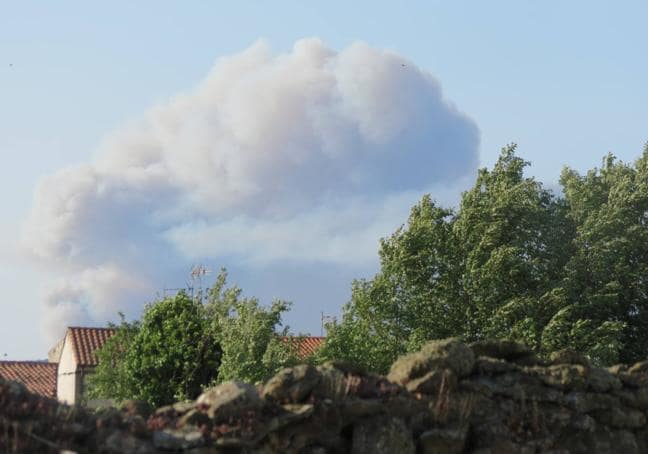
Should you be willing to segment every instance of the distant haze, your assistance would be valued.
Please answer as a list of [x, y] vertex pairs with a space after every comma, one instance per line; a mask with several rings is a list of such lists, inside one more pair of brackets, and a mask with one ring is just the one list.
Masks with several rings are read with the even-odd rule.
[[152, 296], [193, 262], [212, 261], [258, 268], [303, 265], [362, 264], [375, 259], [377, 239], [403, 221], [412, 200], [431, 186], [451, 185], [475, 171], [478, 161], [479, 132], [475, 123], [444, 97], [436, 77], [395, 53], [373, 48], [360, 41], [337, 53], [315, 38], [297, 41], [290, 53], [274, 55], [263, 40], [238, 54], [219, 59], [205, 79], [194, 88], [152, 108], [139, 121], [121, 128], [100, 145], [94, 162], [63, 169], [41, 180], [36, 191], [31, 212], [23, 227], [22, 247], [31, 257], [62, 276], [47, 289], [43, 318], [52, 340], [71, 324], [101, 324], [114, 319], [118, 310], [135, 316]]

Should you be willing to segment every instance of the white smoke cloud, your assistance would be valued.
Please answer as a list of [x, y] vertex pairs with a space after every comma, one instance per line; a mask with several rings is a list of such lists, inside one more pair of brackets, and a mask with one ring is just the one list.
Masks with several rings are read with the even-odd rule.
[[35, 257], [65, 275], [48, 295], [46, 318], [58, 322], [57, 334], [72, 320], [103, 322], [120, 310], [137, 311], [170, 276], [195, 259], [222, 259], [261, 266], [283, 262], [363, 263], [375, 256], [378, 237], [391, 231], [393, 225], [403, 222], [410, 205], [428, 187], [451, 184], [476, 168], [479, 134], [475, 123], [443, 98], [439, 84], [433, 76], [396, 54], [356, 43], [337, 53], [316, 39], [299, 40], [289, 53], [274, 55], [263, 41], [240, 53], [218, 60], [208, 76], [196, 88], [151, 109], [142, 120], [114, 133], [101, 145], [95, 162], [61, 171], [43, 180], [36, 189], [32, 210], [23, 230], [23, 246]]

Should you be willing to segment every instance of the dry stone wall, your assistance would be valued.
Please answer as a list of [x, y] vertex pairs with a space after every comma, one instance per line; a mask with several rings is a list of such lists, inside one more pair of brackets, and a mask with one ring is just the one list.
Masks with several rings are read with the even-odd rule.
[[467, 345], [454, 339], [429, 342], [418, 352], [398, 358], [386, 377], [366, 373], [350, 364], [335, 361], [319, 366], [302, 365], [282, 370], [261, 387], [231, 381], [208, 390], [195, 401], [159, 408], [150, 415], [142, 405], [130, 401], [121, 410], [107, 409], [93, 414], [30, 395], [20, 386], [0, 381], [0, 448], [9, 452], [56, 452], [63, 448], [78, 452], [132, 453], [167, 452], [217, 453], [481, 453], [648, 453], [648, 361], [605, 369], [594, 367], [584, 358], [572, 351], [556, 352], [548, 363], [540, 361], [526, 347], [512, 342], [486, 341]]

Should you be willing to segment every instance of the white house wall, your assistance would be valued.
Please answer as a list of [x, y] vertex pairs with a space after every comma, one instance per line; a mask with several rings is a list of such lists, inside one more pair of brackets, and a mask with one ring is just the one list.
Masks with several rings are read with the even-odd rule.
[[74, 354], [72, 343], [72, 339], [69, 331], [65, 338], [64, 344], [61, 353], [58, 367], [57, 386], [57, 399], [62, 402], [69, 404], [75, 404], [77, 385], [77, 363]]

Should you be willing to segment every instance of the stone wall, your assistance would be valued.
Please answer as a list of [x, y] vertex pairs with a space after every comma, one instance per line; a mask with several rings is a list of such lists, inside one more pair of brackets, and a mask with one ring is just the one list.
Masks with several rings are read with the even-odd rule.
[[180, 403], [158, 409], [150, 415], [133, 401], [120, 410], [108, 409], [92, 414], [28, 395], [16, 385], [0, 384], [0, 430], [0, 447], [24, 446], [57, 449], [67, 448], [79, 452], [162, 452], [181, 451], [197, 453], [463, 453], [579, 453], [648, 453], [648, 430], [645, 417], [648, 409], [648, 362], [605, 369], [592, 367], [586, 359], [571, 351], [558, 352], [545, 364], [522, 345], [508, 342], [482, 342], [469, 345], [450, 339], [430, 342], [418, 352], [398, 358], [387, 377], [368, 374], [346, 363], [333, 362], [317, 367], [303, 365], [283, 370], [260, 388], [232, 381], [208, 390], [194, 402]]

